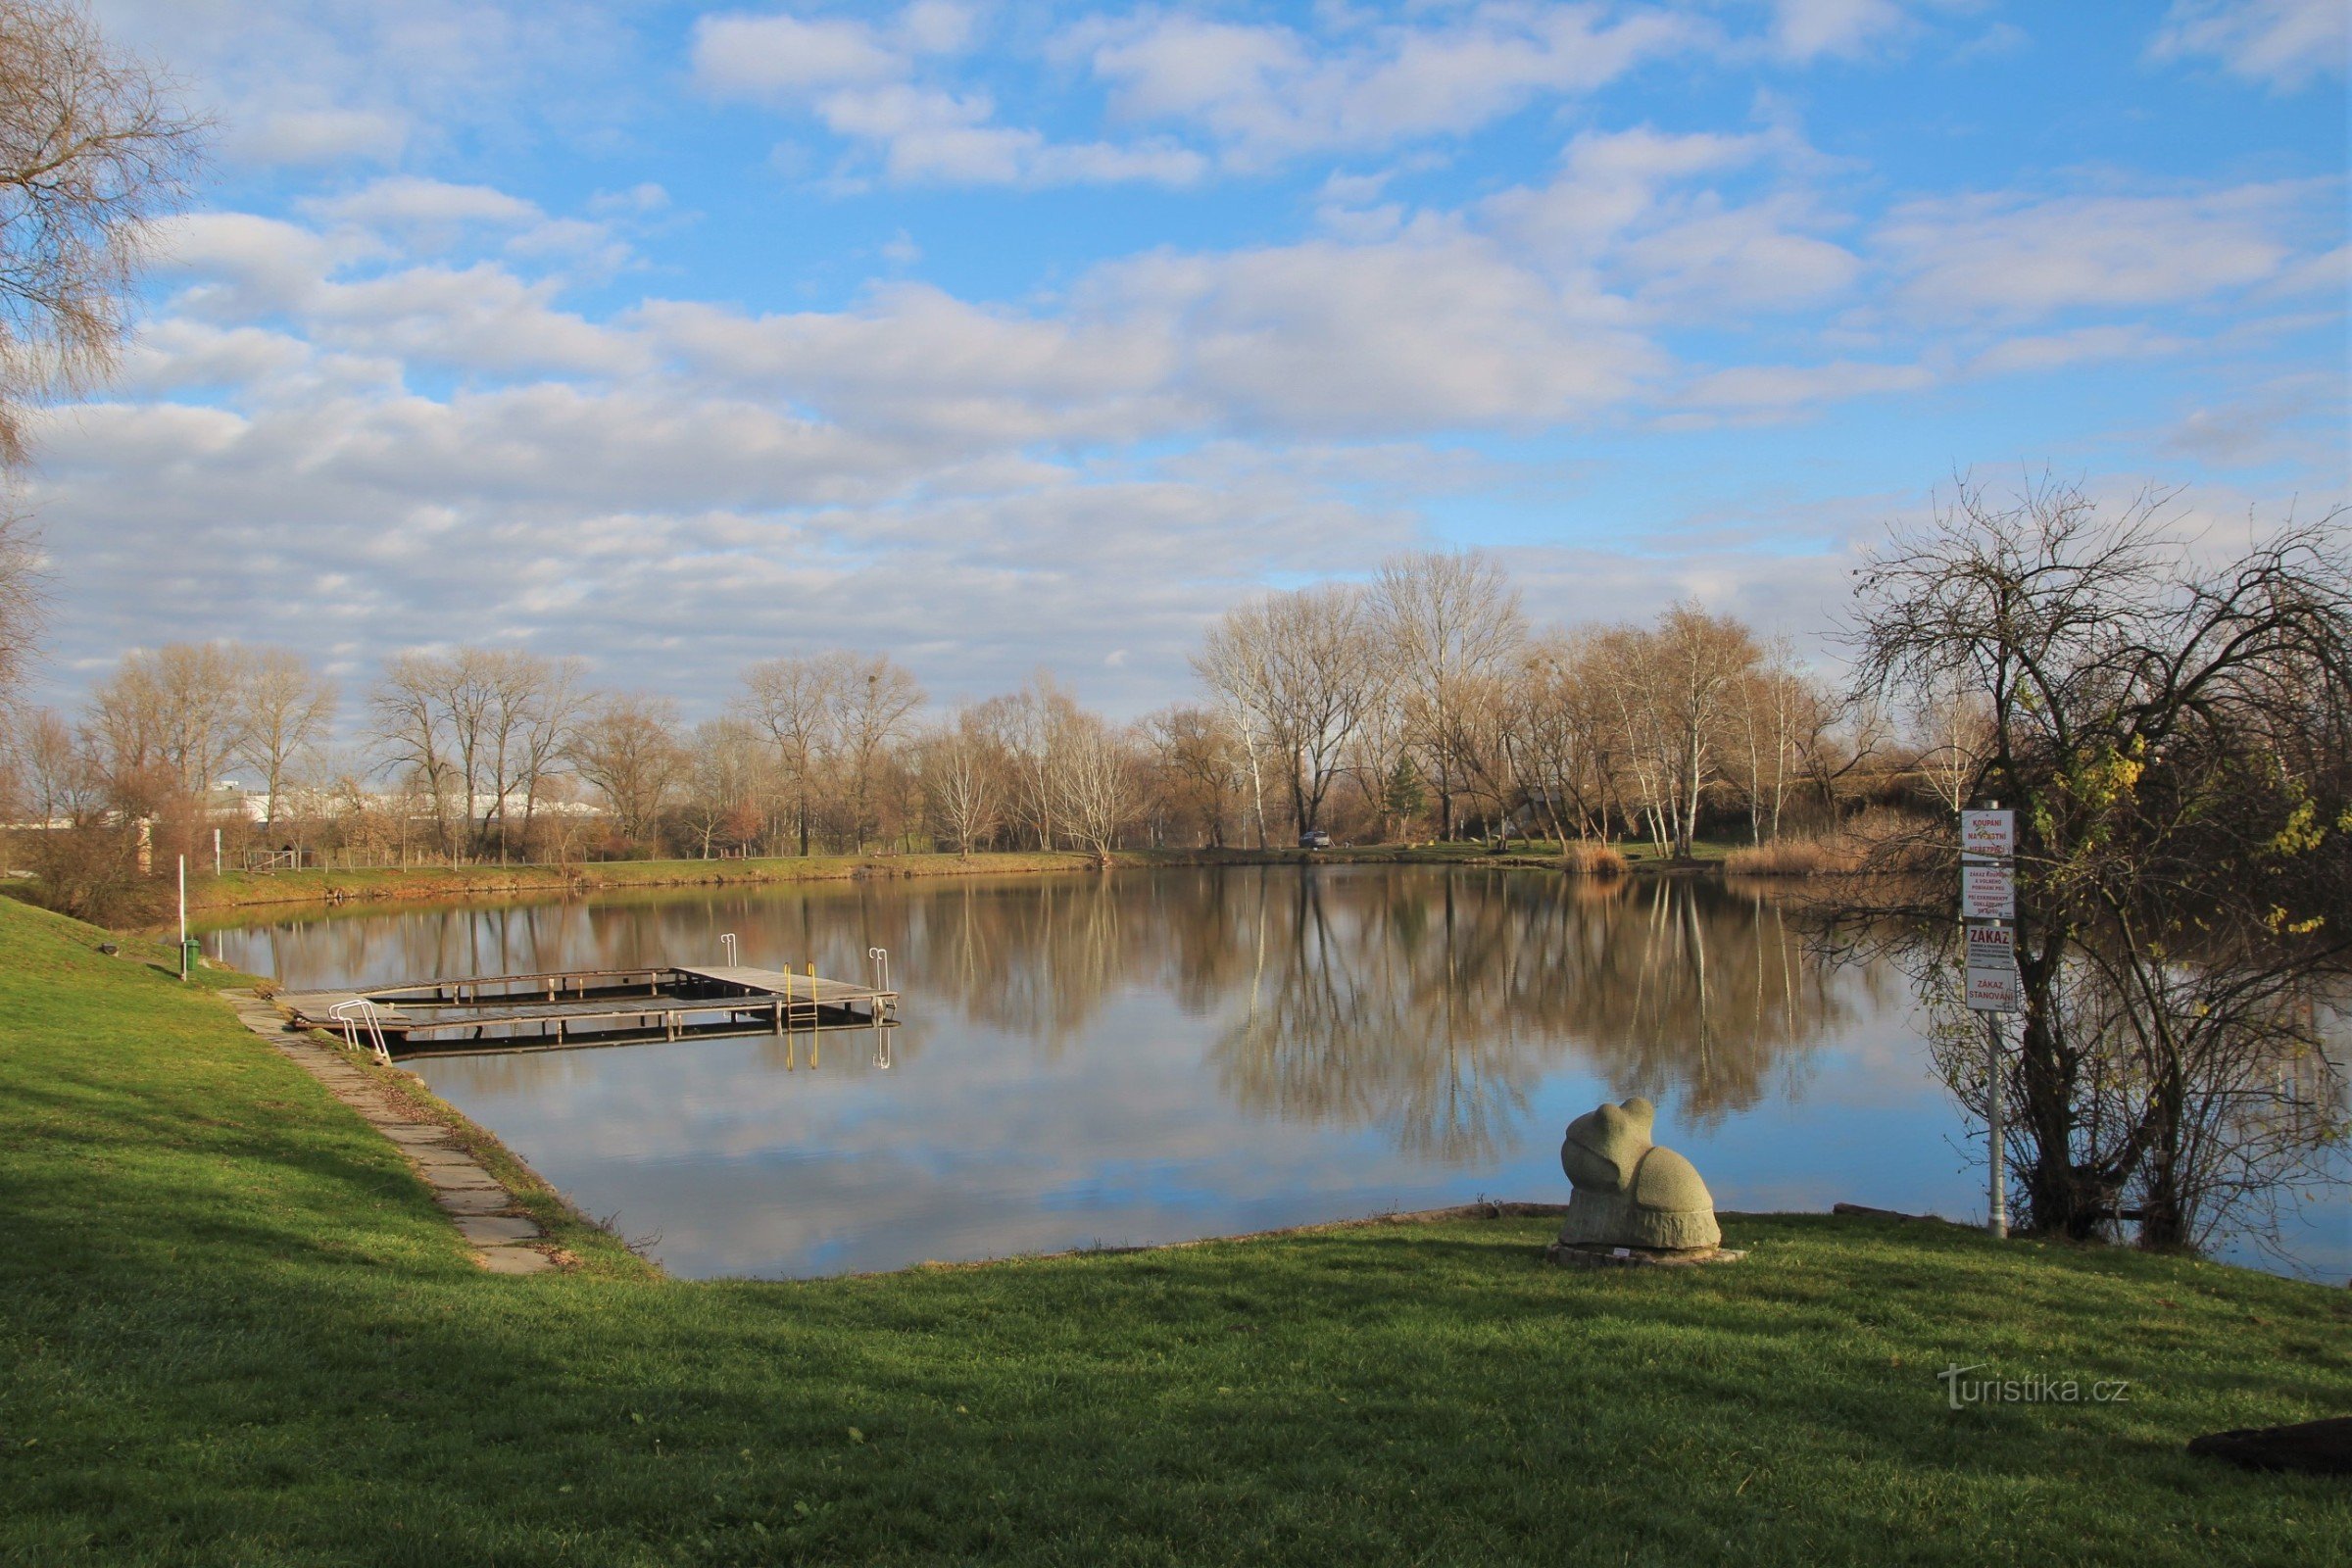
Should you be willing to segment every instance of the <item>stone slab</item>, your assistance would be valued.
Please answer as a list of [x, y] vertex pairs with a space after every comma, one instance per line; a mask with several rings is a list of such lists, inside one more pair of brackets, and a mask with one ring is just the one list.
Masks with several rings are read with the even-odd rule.
[[434, 1201], [447, 1212], [465, 1215], [487, 1215], [499, 1213], [512, 1206], [511, 1199], [503, 1188], [492, 1185], [483, 1187], [455, 1187], [437, 1189], [434, 1195]]
[[478, 1247], [542, 1239], [543, 1234], [535, 1222], [525, 1217], [493, 1215], [482, 1216], [457, 1215], [458, 1228], [465, 1239]]
[[438, 1191], [492, 1190], [504, 1193], [507, 1189], [480, 1166], [465, 1167], [437, 1167], [421, 1173], [429, 1186]]
[[483, 1248], [477, 1252], [485, 1272], [503, 1275], [530, 1275], [551, 1270], [556, 1266], [544, 1253], [521, 1247], [495, 1246]]

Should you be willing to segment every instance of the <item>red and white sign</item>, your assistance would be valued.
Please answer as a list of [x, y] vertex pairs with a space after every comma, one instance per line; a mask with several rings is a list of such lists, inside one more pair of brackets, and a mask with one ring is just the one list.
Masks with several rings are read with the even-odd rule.
[[1968, 919], [2008, 920], [2015, 918], [2015, 881], [2013, 868], [2006, 864], [1988, 864], [1967, 863], [1962, 866], [1962, 914]]
[[2019, 988], [2015, 957], [2015, 929], [2007, 926], [1972, 924], [1964, 927], [1966, 1005], [1974, 1011], [2013, 1011], [2019, 1009]]
[[2015, 929], [2007, 926], [1971, 924], [1965, 927], [1966, 966], [1970, 971], [1990, 970], [2013, 973], [2015, 969]]
[[1961, 812], [1961, 846], [1964, 856], [1970, 858], [2006, 858], [2013, 856], [2015, 847], [2014, 809], [1968, 809]]
[[2013, 1012], [2021, 1010], [2022, 1006], [2018, 977], [2013, 970], [2005, 974], [1999, 973], [1971, 971], [1966, 978], [1966, 1005], [1971, 1011]]

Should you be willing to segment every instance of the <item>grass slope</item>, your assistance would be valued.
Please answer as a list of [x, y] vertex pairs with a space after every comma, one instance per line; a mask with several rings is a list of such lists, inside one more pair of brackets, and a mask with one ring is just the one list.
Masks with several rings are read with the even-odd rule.
[[[129, 954], [98, 956], [99, 932], [0, 901], [0, 1560], [46, 1565], [910, 1562], [977, 1559], [1069, 1563], [2052, 1561], [2150, 1565], [2340, 1560], [2352, 1542], [2352, 1499], [2340, 1483], [2244, 1475], [2181, 1453], [2192, 1433], [2352, 1409], [2347, 1293], [2195, 1261], [1986, 1241], [1958, 1229], [1801, 1217], [1735, 1217], [1746, 1263], [1675, 1275], [1559, 1272], [1541, 1265], [1542, 1220], [1370, 1226], [1266, 1240], [798, 1284], [694, 1284], [650, 1277], [607, 1256], [568, 1276], [481, 1276], [390, 1148], [209, 999]], [[2132, 1379], [2128, 1403], [1946, 1408], [1935, 1372], [1953, 1361], [2004, 1374]]]

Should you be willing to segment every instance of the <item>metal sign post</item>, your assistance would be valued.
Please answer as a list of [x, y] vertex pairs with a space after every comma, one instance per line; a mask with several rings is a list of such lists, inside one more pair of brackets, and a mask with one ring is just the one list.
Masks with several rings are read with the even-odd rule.
[[2006, 1237], [2003, 1065], [1999, 1016], [2022, 1006], [2016, 953], [2014, 851], [2014, 811], [1996, 808], [1961, 812], [1963, 976], [1967, 1008], [1984, 1014], [1987, 1025], [1986, 1102], [1989, 1167], [1988, 1188], [1988, 1228], [1995, 1237]]

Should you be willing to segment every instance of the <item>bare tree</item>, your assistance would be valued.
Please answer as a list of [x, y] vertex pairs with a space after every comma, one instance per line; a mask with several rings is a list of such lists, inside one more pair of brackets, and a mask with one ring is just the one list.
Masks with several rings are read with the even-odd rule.
[[693, 734], [685, 769], [684, 811], [685, 825], [698, 841], [702, 858], [710, 859], [714, 845], [733, 849], [757, 840], [760, 819], [758, 797], [765, 775], [762, 754], [768, 742], [757, 724], [738, 716], [725, 716], [698, 725]]
[[1913, 724], [1918, 755], [1917, 767], [1941, 808], [1954, 821], [1969, 803], [1970, 793], [1988, 760], [1993, 738], [1991, 706], [1982, 693], [1971, 689], [1967, 672], [1956, 668], [1939, 677], [1927, 676], [1913, 702]]
[[1316, 827], [1332, 784], [1341, 776], [1350, 740], [1369, 710], [1382, 700], [1385, 680], [1364, 593], [1349, 585], [1327, 585], [1273, 595], [1230, 611], [1210, 633], [1194, 668], [1232, 710], [1247, 713], [1270, 752], [1282, 760], [1295, 828], [1303, 831]]
[[923, 740], [918, 750], [917, 770], [926, 811], [937, 835], [955, 843], [961, 858], [966, 858], [996, 831], [1001, 821], [1004, 760], [995, 741], [969, 709]]
[[[2336, 517], [2278, 530], [2237, 558], [2208, 568], [2168, 537], [2167, 497], [2150, 490], [2112, 514], [2077, 486], [2043, 481], [2005, 505], [1966, 482], [1930, 524], [1892, 538], [1862, 569], [1857, 665], [1866, 695], [1925, 702], [1947, 693], [1956, 672], [1989, 704], [1989, 744], [1967, 795], [2015, 807], [2018, 835], [2017, 951], [2024, 1007], [2015, 1057], [1990, 1087], [2007, 1102], [2028, 1223], [2081, 1237], [2131, 1206], [2149, 1245], [2187, 1243], [2218, 1219], [2229, 1193], [2245, 1191], [2243, 1130], [2262, 1108], [2306, 1136], [2267, 1144], [2273, 1182], [2292, 1176], [2343, 1131], [2333, 1086], [2316, 1102], [2289, 1094], [2290, 1065], [2326, 1061], [2316, 991], [2352, 947], [2352, 564]], [[1950, 907], [1914, 909], [1930, 931], [1950, 931]]]
[[8, 480], [0, 477], [0, 719], [5, 719], [23, 686], [44, 618], [38, 554], [28, 521], [8, 508]]
[[[457, 843], [451, 820], [452, 792], [464, 789], [465, 775], [455, 757], [446, 710], [439, 697], [447, 681], [443, 660], [420, 654], [401, 654], [386, 661], [380, 680], [368, 699], [373, 732], [387, 766], [405, 773], [430, 804], [437, 848], [442, 855], [456, 855]], [[461, 814], [469, 817], [469, 804], [461, 808]]]
[[1525, 637], [1519, 598], [1498, 562], [1480, 551], [1456, 554], [1427, 553], [1394, 559], [1384, 565], [1374, 591], [1373, 612], [1404, 704], [1407, 726], [1427, 779], [1438, 797], [1440, 837], [1450, 837], [1454, 829], [1454, 798], [1471, 784], [1465, 718], [1475, 691], [1503, 672]]
[[1142, 725], [1170, 813], [1192, 821], [1200, 844], [1215, 848], [1225, 847], [1225, 826], [1240, 799], [1245, 764], [1239, 738], [1226, 718], [1215, 710], [1178, 705], [1147, 716]]
[[95, 819], [105, 804], [103, 776], [74, 729], [52, 710], [40, 709], [26, 714], [16, 727], [13, 751], [22, 804], [33, 819], [45, 825], [83, 825]]
[[111, 46], [79, 5], [47, 0], [0, 0], [0, 469], [16, 468], [25, 458], [24, 417], [28, 403], [91, 386], [111, 368], [134, 300], [137, 277], [150, 246], [153, 220], [179, 204], [198, 154], [201, 124], [176, 106], [170, 88], [151, 69]]
[[842, 655], [839, 678], [833, 683], [834, 727], [850, 799], [850, 837], [861, 854], [870, 831], [877, 826], [875, 811], [882, 771], [890, 748], [904, 736], [909, 716], [924, 702], [924, 694], [910, 673], [882, 654], [861, 659]]
[[1053, 781], [1058, 815], [1071, 839], [1080, 847], [1091, 851], [1099, 863], [1107, 866], [1121, 831], [1134, 819], [1138, 784], [1134, 754], [1123, 738], [1093, 714], [1084, 714], [1065, 732], [1054, 762]]
[[809, 855], [813, 809], [818, 774], [835, 742], [839, 688], [848, 673], [839, 655], [778, 658], [754, 664], [744, 671], [747, 713], [764, 731], [775, 750], [778, 772], [801, 856]]
[[148, 811], [159, 806], [158, 789], [193, 802], [216, 785], [225, 764], [240, 745], [239, 698], [245, 662], [243, 651], [233, 644], [169, 644], [157, 650], [135, 650], [124, 656], [115, 674], [96, 688], [91, 699], [91, 729], [125, 810]]
[[677, 739], [678, 720], [674, 703], [667, 699], [615, 693], [599, 701], [579, 727], [568, 754], [580, 777], [602, 796], [621, 836], [639, 845], [655, 842], [661, 820], [685, 769], [685, 754]]
[[264, 648], [250, 654], [236, 692], [238, 755], [261, 773], [266, 795], [264, 828], [273, 827], [290, 771], [313, 756], [332, 724], [338, 698], [336, 684], [314, 671], [303, 656], [285, 649]]
[[1033, 834], [1041, 851], [1054, 848], [1060, 803], [1057, 779], [1063, 755], [1073, 732], [1085, 717], [1074, 699], [1056, 684], [1050, 672], [1041, 669], [1019, 693], [988, 699], [974, 710], [974, 720], [992, 736], [1008, 761], [1010, 807], [1017, 820]]
[[[514, 727], [510, 744], [512, 760], [511, 790], [523, 796], [524, 815], [521, 836], [526, 857], [531, 851], [538, 809], [551, 775], [557, 772], [591, 696], [582, 685], [581, 661], [572, 658], [538, 660], [514, 711]], [[507, 792], [501, 791], [502, 836]]]
[[1535, 817], [1548, 824], [1557, 839], [1588, 839], [1606, 830], [1613, 756], [1606, 708], [1595, 687], [1603, 677], [1596, 669], [1592, 636], [1554, 632], [1530, 644], [1505, 691], [1500, 742]]

